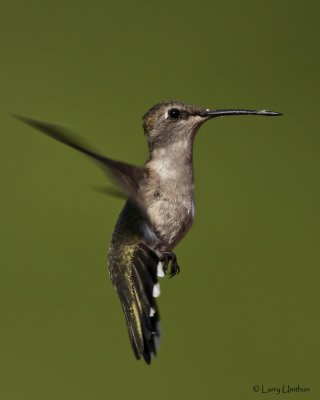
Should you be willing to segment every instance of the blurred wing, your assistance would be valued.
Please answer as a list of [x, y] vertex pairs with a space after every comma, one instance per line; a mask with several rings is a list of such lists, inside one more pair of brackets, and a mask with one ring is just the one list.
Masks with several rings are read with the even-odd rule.
[[139, 193], [140, 182], [145, 178], [147, 173], [143, 168], [118, 161], [113, 160], [97, 153], [79, 141], [67, 128], [57, 125], [36, 120], [16, 115], [14, 117], [58, 141], [85, 154], [98, 162], [108, 174], [125, 193], [126, 197], [130, 198], [145, 215], [143, 202]]
[[128, 198], [127, 197], [123, 191], [120, 188], [111, 186], [94, 186], [93, 189], [97, 192], [98, 192], [102, 194], [108, 195], [119, 198], [124, 199]]
[[157, 345], [160, 337], [159, 314], [155, 298], [160, 295], [160, 291], [157, 276], [159, 261], [158, 257], [145, 243], [139, 243], [135, 250], [130, 267], [124, 277], [119, 277], [114, 281], [122, 306], [125, 315], [130, 341], [135, 355], [137, 359], [143, 357], [146, 363], [150, 364], [151, 360], [151, 356], [156, 356]]

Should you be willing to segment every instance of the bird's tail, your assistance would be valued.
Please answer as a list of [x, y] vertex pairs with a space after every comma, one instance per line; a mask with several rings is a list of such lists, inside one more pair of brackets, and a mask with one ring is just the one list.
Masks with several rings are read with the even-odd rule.
[[156, 303], [156, 299], [160, 294], [160, 287], [158, 281], [158, 276], [163, 276], [162, 266], [156, 253], [145, 244], [140, 242], [135, 249], [129, 271], [125, 276], [124, 282], [115, 282], [115, 284], [122, 306], [125, 315], [129, 336], [133, 351], [137, 359], [143, 357], [146, 363], [150, 364], [151, 360], [151, 356], [155, 357], [157, 353], [157, 349], [160, 337], [160, 318], [158, 308]]

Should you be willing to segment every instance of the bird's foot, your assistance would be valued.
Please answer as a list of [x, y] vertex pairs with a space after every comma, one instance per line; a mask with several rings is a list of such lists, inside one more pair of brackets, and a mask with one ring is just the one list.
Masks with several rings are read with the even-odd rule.
[[[178, 274], [180, 271], [180, 267], [178, 266], [177, 259], [176, 255], [172, 252], [164, 252], [163, 251], [162, 256], [160, 261], [163, 262], [163, 270], [165, 274], [166, 275], [167, 275], [171, 278]], [[169, 263], [171, 264], [169, 270]]]

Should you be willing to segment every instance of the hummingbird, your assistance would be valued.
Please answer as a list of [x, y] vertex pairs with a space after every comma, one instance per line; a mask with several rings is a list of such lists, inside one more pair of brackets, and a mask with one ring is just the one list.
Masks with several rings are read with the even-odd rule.
[[282, 113], [264, 110], [226, 109], [207, 109], [177, 101], [171, 100], [161, 102], [150, 109], [143, 117], [143, 128], [148, 143], [149, 153], [144, 166], [137, 166], [111, 159], [85, 145], [66, 128], [62, 126], [16, 115], [16, 118], [56, 140], [88, 156], [99, 164], [119, 189], [120, 194], [125, 198], [125, 203], [114, 228], [108, 253], [108, 268], [110, 277], [121, 303], [133, 352], [137, 360], [142, 358], [149, 365], [152, 357], [156, 357], [160, 334], [160, 318], [156, 300], [160, 293], [159, 278], [166, 276], [172, 277], [179, 273], [180, 269], [174, 249], [191, 228], [195, 213], [194, 190], [193, 151], [194, 139], [201, 125], [207, 121], [218, 117], [238, 115], [277, 116]]

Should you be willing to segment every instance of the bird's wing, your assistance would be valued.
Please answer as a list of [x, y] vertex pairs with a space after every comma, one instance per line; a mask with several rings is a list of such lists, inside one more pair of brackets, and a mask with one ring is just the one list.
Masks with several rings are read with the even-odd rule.
[[[130, 268], [125, 267], [125, 272], [120, 272], [119, 265], [117, 265], [117, 273], [112, 278], [114, 284], [117, 290], [125, 316], [130, 340], [133, 351], [137, 359], [143, 357], [146, 363], [150, 364], [151, 360], [151, 356], [156, 356], [156, 351], [160, 336], [159, 318], [159, 314], [155, 298], [159, 296], [160, 292], [158, 280], [159, 264], [159, 257], [144, 243], [140, 241], [135, 247], [131, 257]], [[162, 266], [160, 269], [162, 277]]]
[[97, 161], [115, 182], [124, 192], [125, 197], [129, 197], [145, 216], [145, 207], [139, 192], [140, 183], [147, 177], [147, 172], [141, 167], [132, 165], [119, 161], [113, 160], [98, 153], [92, 150], [87, 146], [81, 143], [81, 141], [77, 138], [65, 127], [50, 123], [40, 121], [18, 115], [14, 115], [14, 117], [47, 135], [56, 140], [61, 142], [74, 149], [75, 149]]

